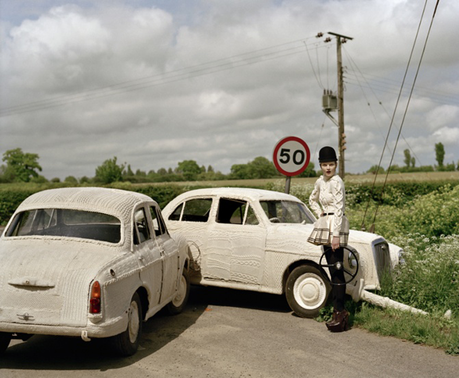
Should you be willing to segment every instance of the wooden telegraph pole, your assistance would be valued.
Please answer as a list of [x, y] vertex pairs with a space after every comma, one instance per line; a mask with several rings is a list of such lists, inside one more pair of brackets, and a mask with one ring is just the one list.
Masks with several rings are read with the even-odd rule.
[[337, 70], [338, 90], [337, 95], [338, 117], [338, 129], [339, 153], [338, 162], [339, 176], [344, 180], [345, 172], [345, 163], [344, 152], [346, 148], [345, 145], [344, 114], [344, 105], [343, 91], [344, 93], [343, 76], [342, 60], [341, 49], [341, 45], [347, 41], [345, 40], [352, 40], [353, 38], [331, 32], [328, 32], [328, 34], [335, 36], [337, 40]]

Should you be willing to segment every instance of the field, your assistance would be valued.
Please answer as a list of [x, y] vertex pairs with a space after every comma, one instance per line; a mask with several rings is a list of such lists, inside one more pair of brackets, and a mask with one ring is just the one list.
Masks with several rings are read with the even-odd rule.
[[[438, 182], [457, 181], [459, 184], [459, 171], [451, 172], [431, 172], [409, 173], [400, 173], [388, 174], [387, 183], [396, 183], [405, 182], [403, 183]], [[236, 180], [204, 181], [180, 182], [172, 183], [180, 186], [223, 187], [228, 186], [235, 187], [239, 186], [244, 187], [264, 187], [271, 183], [285, 183], [285, 178], [278, 178], [274, 179], [258, 179]], [[375, 175], [369, 174], [355, 175], [357, 174], [347, 174], [345, 177], [345, 183], [354, 184], [372, 184], [375, 179]], [[314, 184], [316, 177], [302, 178], [293, 177], [291, 180], [291, 185]], [[135, 184], [134, 187], [148, 186], [152, 185], [157, 186], [167, 185], [164, 183], [147, 183], [143, 184]], [[386, 174], [381, 174], [377, 176], [376, 183], [382, 184], [386, 178]]]

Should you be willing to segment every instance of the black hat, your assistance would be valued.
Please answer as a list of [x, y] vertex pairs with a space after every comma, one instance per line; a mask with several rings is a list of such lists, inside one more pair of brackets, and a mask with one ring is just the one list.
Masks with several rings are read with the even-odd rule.
[[319, 163], [331, 162], [334, 161], [336, 162], [337, 160], [336, 154], [334, 149], [333, 148], [329, 146], [324, 146], [319, 152]]

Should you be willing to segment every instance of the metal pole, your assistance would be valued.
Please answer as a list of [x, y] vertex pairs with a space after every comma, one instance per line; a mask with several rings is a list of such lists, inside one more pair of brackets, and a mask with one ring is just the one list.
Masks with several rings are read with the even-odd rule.
[[291, 180], [291, 176], [287, 176], [286, 178], [285, 189], [285, 193], [288, 194], [289, 194], [290, 190]]

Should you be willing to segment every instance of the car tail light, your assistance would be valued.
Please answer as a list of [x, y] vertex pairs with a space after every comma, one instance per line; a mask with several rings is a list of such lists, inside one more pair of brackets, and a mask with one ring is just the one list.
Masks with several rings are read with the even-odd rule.
[[91, 293], [89, 303], [89, 312], [92, 314], [100, 314], [101, 310], [101, 289], [99, 281], [95, 281], [92, 286], [91, 291]]

